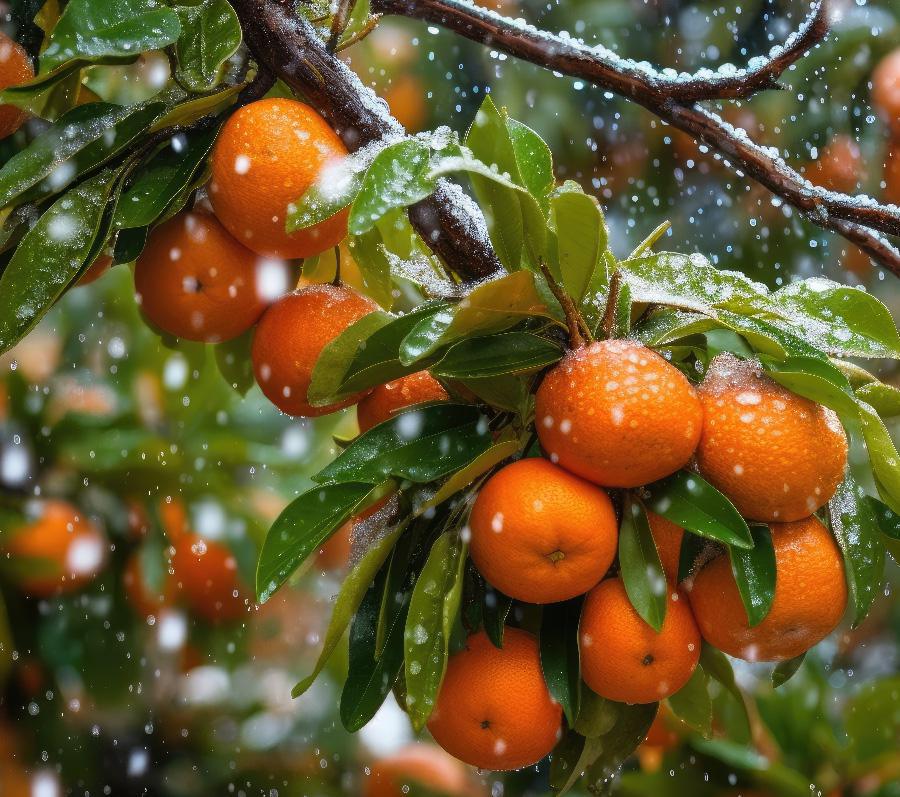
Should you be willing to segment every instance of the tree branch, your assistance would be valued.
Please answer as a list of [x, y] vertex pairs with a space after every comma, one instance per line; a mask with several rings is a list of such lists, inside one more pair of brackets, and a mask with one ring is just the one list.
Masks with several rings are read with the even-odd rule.
[[755, 180], [801, 212], [815, 224], [845, 236], [881, 265], [900, 276], [900, 253], [877, 233], [900, 235], [900, 207], [879, 205], [874, 199], [847, 195], [814, 186], [782, 159], [778, 153], [754, 143], [745, 132], [734, 128], [715, 114], [695, 104], [698, 100], [746, 97], [777, 84], [778, 76], [824, 38], [828, 30], [827, 0], [817, 0], [801, 28], [759, 65], [724, 76], [707, 70], [691, 76], [670, 77], [644, 65], [622, 59], [604, 48], [592, 47], [473, 6], [459, 0], [372, 0], [372, 12], [401, 15], [445, 27], [475, 42], [563, 74], [582, 79], [638, 103], [670, 125], [695, 137], [725, 157], [733, 169]]
[[[391, 115], [385, 102], [379, 98], [342, 62], [329, 52], [308, 22], [297, 15], [290, 0], [230, 0], [239, 18], [247, 44], [259, 64], [306, 98], [327, 120], [352, 152], [380, 139], [405, 135], [404, 129]], [[458, 274], [468, 279], [484, 279], [500, 269], [500, 264], [491, 246], [483, 216], [475, 203], [469, 201], [457, 186], [442, 180], [434, 194], [408, 210], [410, 221], [428, 245]]]

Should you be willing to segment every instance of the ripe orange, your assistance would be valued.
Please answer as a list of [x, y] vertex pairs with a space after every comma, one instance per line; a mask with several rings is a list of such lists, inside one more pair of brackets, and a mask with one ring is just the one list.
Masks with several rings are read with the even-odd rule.
[[465, 648], [451, 656], [428, 728], [435, 740], [450, 754], [470, 765], [491, 770], [512, 770], [535, 764], [551, 752], [560, 735], [562, 714], [561, 706], [552, 699], [543, 677], [537, 640], [527, 632], [514, 628], [506, 628], [502, 648], [497, 650], [483, 631], [468, 638]]
[[368, 396], [360, 400], [357, 409], [357, 416], [360, 432], [364, 433], [375, 426], [389, 419], [399, 411], [413, 405], [427, 402], [448, 400], [449, 396], [441, 384], [426, 371], [420, 371], [376, 387]]
[[882, 59], [872, 74], [872, 101], [873, 105], [889, 128], [895, 134], [900, 133], [900, 48], [894, 50]]
[[[0, 90], [25, 83], [34, 77], [34, 69], [28, 54], [24, 48], [5, 34], [0, 33]], [[0, 139], [5, 138], [17, 131], [27, 117], [26, 112], [12, 105], [1, 105], [0, 110]]]
[[78, 285], [82, 286], [90, 284], [96, 281], [106, 273], [112, 264], [113, 258], [107, 254], [100, 254], [97, 258], [85, 272], [78, 281]]
[[267, 310], [260, 321], [253, 340], [251, 352], [256, 379], [265, 395], [280, 409], [289, 415], [315, 417], [330, 413], [354, 403], [364, 394], [353, 396], [332, 405], [317, 408], [308, 403], [307, 394], [315, 364], [323, 348], [350, 325], [377, 308], [374, 302], [350, 288], [330, 285], [311, 285], [284, 296]]
[[888, 203], [900, 205], [900, 139], [892, 144], [887, 154], [883, 178], [885, 183], [885, 188], [883, 194], [884, 201]]
[[141, 557], [139, 551], [135, 551], [129, 558], [123, 572], [123, 585], [126, 597], [137, 614], [144, 617], [157, 616], [161, 610], [172, 603], [175, 593], [174, 581], [168, 571], [164, 571], [162, 583], [155, 587], [148, 583], [141, 564]]
[[808, 168], [808, 178], [812, 183], [834, 191], [845, 192], [852, 192], [856, 190], [865, 176], [865, 163], [859, 145], [850, 135], [839, 134], [834, 136], [829, 144], [820, 151], [819, 156]]
[[536, 394], [536, 425], [541, 444], [552, 460], [568, 470], [601, 485], [616, 487], [635, 487], [663, 478], [687, 464], [695, 450], [702, 428], [702, 410], [693, 386], [676, 368], [648, 348], [630, 340], [609, 340], [590, 344], [570, 353], [547, 375]]
[[677, 583], [681, 547], [684, 535], [684, 529], [663, 517], [648, 510], [647, 514], [652, 536], [657, 548], [661, 563], [667, 579], [673, 584]]
[[602, 578], [611, 564], [616, 553], [618, 524], [611, 501], [602, 489], [541, 458], [528, 458], [505, 466], [489, 479], [480, 491], [473, 506], [469, 523], [471, 531], [470, 554], [479, 571], [492, 585], [511, 597], [531, 603], [551, 603], [566, 600], [586, 592]]
[[177, 586], [192, 612], [210, 622], [235, 620], [247, 611], [243, 586], [239, 578], [235, 558], [226, 546], [221, 543], [205, 539], [193, 534], [186, 534], [175, 542], [172, 563]]
[[771, 524], [777, 571], [775, 594], [769, 613], [761, 623], [751, 629], [732, 574], [728, 557], [720, 556], [704, 566], [694, 578], [690, 593], [691, 606], [704, 639], [727, 654], [751, 661], [778, 661], [793, 658], [819, 642], [834, 630], [846, 609], [848, 591], [844, 574], [842, 557], [833, 536], [816, 517], [808, 517], [794, 522]]
[[336, 570], [345, 567], [348, 563], [351, 554], [354, 537], [364, 522], [387, 504], [390, 495], [380, 499], [354, 517], [352, 517], [334, 532], [322, 546], [317, 553], [317, 564], [319, 568], [326, 570]]
[[45, 597], [75, 591], [90, 582], [100, 571], [106, 559], [107, 543], [101, 531], [82, 514], [78, 508], [64, 501], [48, 500], [39, 505], [37, 518], [5, 534], [4, 549], [16, 566], [15, 581], [26, 595]]
[[338, 244], [346, 236], [348, 211], [344, 210], [316, 225], [289, 235], [285, 229], [287, 206], [297, 201], [326, 171], [348, 155], [344, 144], [318, 113], [306, 104], [291, 99], [271, 98], [249, 104], [235, 112], [222, 128], [210, 159], [211, 170], [210, 199], [216, 214], [225, 226], [238, 240], [259, 254], [284, 258], [297, 258], [314, 256]]
[[383, 91], [383, 98], [387, 102], [392, 115], [410, 132], [418, 132], [422, 129], [428, 115], [426, 100], [426, 91], [419, 78], [409, 72], [403, 72], [392, 80], [391, 84]]
[[175, 544], [183, 537], [190, 533], [190, 524], [187, 509], [181, 499], [171, 496], [167, 496], [158, 502], [158, 512], [162, 527], [170, 543]]
[[384, 757], [371, 765], [369, 775], [363, 782], [362, 797], [404, 797], [409, 793], [413, 793], [416, 787], [425, 788], [432, 792], [453, 797], [474, 794], [473, 785], [464, 766], [458, 761], [436, 746], [419, 743], [410, 745], [389, 756]]
[[701, 645], [701, 637], [686, 598], [679, 592], [669, 590], [665, 620], [659, 633], [644, 621], [631, 605], [621, 579], [617, 577], [603, 581], [588, 594], [583, 607], [579, 632], [579, 643], [583, 679], [592, 690], [603, 697], [619, 702], [634, 703], [648, 703], [660, 700], [680, 690], [690, 678], [699, 660]]
[[243, 333], [259, 319], [268, 302], [261, 284], [263, 264], [256, 255], [233, 239], [212, 215], [188, 212], [176, 216], [153, 231], [135, 266], [135, 286], [143, 312], [154, 325], [173, 335], [195, 341], [214, 342], [232, 339]]
[[847, 459], [847, 437], [835, 413], [782, 387], [766, 376], [757, 364], [724, 353], [714, 359], [699, 391], [705, 414], [702, 435], [696, 456], [701, 475], [728, 497], [745, 518], [762, 521], [792, 521], [808, 516], [829, 501], [843, 477]]

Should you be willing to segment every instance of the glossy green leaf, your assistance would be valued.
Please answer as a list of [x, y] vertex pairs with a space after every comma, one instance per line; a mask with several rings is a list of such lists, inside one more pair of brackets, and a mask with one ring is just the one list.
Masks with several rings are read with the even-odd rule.
[[292, 696], [296, 697], [302, 694], [311, 686], [322, 670], [335, 649], [363, 600], [368, 589], [379, 570], [387, 559], [398, 538], [405, 527], [399, 525], [377, 539], [353, 567], [345, 579], [338, 594], [323, 643], [323, 648], [311, 674], [299, 682], [292, 691]]
[[542, 138], [533, 130], [524, 124], [507, 116], [505, 122], [514, 157], [519, 171], [520, 183], [541, 203], [545, 201], [555, 182], [551, 151]]
[[783, 797], [809, 797], [809, 777], [756, 751], [753, 747], [721, 739], [696, 739], [691, 744], [703, 754], [711, 757], [732, 770], [748, 774], [756, 781]]
[[40, 74], [47, 73], [70, 61], [86, 64], [126, 62], [135, 60], [140, 53], [163, 48], [177, 40], [181, 32], [178, 16], [174, 12], [155, 0], [70, 0], [50, 36], [48, 46], [40, 56]]
[[619, 553], [620, 573], [630, 602], [641, 618], [657, 632], [661, 630], [665, 618], [668, 594], [667, 582], [644, 508], [640, 502], [627, 495], [624, 501], [619, 537]]
[[0, 278], [0, 352], [7, 351], [35, 325], [59, 297], [63, 291], [99, 250], [98, 238], [102, 237], [104, 218], [108, 223], [107, 208], [119, 176], [118, 170], [106, 170], [74, 188], [55, 202], [23, 237]]
[[682, 470], [665, 479], [647, 486], [648, 499], [646, 503], [649, 509], [694, 533], [735, 547], [752, 548], [753, 540], [746, 522], [727, 498], [698, 475], [692, 472]]
[[895, 512], [900, 513], [900, 461], [900, 456], [884, 423], [875, 411], [863, 401], [859, 400], [857, 406], [870, 463], [883, 501]]
[[463, 468], [488, 449], [492, 442], [486, 418], [477, 408], [470, 405], [442, 403], [410, 409], [397, 415], [362, 435], [314, 477], [319, 483], [356, 481], [377, 484], [392, 476], [418, 483], [428, 483]]
[[368, 503], [374, 491], [371, 484], [348, 482], [314, 487], [298, 497], [285, 508], [269, 529], [260, 553], [256, 578], [256, 589], [259, 602], [264, 603], [284, 583], [306, 558], [317, 550], [340, 525]]
[[489, 585], [486, 585], [483, 598], [483, 623], [486, 634], [495, 647], [502, 648], [506, 620], [512, 605], [512, 599]]
[[872, 603], [881, 590], [885, 553], [878, 518], [864, 491], [848, 472], [829, 503], [828, 508], [832, 531], [843, 553], [845, 573], [854, 608], [853, 625], [858, 626], [866, 616]]
[[573, 726], [579, 711], [581, 695], [581, 683], [578, 632], [582, 602], [580, 598], [566, 602], [544, 605], [539, 639], [542, 670], [548, 688], [553, 698], [561, 705], [569, 725]]
[[853, 392], [847, 379], [836, 367], [826, 360], [808, 357], [789, 357], [779, 362], [767, 363], [765, 369], [769, 376], [792, 392], [830, 408], [845, 417], [856, 418], [858, 412]]
[[458, 531], [448, 531], [441, 535], [434, 544], [414, 588], [404, 634], [405, 661], [406, 709], [416, 731], [421, 731], [430, 716], [447, 666], [450, 633], [461, 603], [466, 547]]
[[668, 698], [668, 703], [673, 713], [690, 727], [705, 737], [710, 737], [712, 732], [713, 708], [712, 701], [709, 691], [709, 677], [702, 666], [698, 664], [686, 685]]
[[597, 740], [599, 749], [598, 753], [586, 770], [585, 781], [589, 790], [597, 790], [618, 772], [627, 759], [644, 739], [658, 711], [658, 703], [630, 705], [619, 704], [619, 714], [613, 727], [605, 734]]
[[192, 92], [202, 92], [211, 90], [220, 82], [224, 65], [241, 44], [242, 34], [237, 16], [227, 0], [181, 0], [175, 9], [180, 21], [182, 32], [176, 46], [177, 64], [176, 78], [181, 85]]
[[894, 512], [887, 506], [877, 499], [871, 496], [866, 496], [866, 500], [873, 512], [877, 523], [883, 535], [893, 540], [900, 540], [900, 514]]
[[731, 569], [747, 615], [750, 627], [758, 625], [767, 616], [774, 598], [776, 579], [776, 565], [775, 554], [770, 528], [761, 524], [754, 524], [749, 527], [755, 544], [751, 550], [729, 546]]
[[776, 689], [784, 684], [796, 674], [802, 665], [806, 656], [805, 652], [793, 658], [778, 663], [773, 670], [772, 675], [772, 686]]
[[857, 397], [868, 404], [883, 418], [891, 418], [900, 416], [900, 388], [875, 381], [857, 388], [855, 392]]
[[429, 370], [434, 374], [455, 379], [482, 378], [535, 371], [557, 362], [563, 355], [562, 349], [556, 344], [546, 339], [528, 332], [509, 332], [493, 335], [466, 339], [450, 347], [445, 356]]
[[719, 326], [718, 322], [713, 318], [697, 313], [678, 310], [670, 308], [660, 308], [652, 313], [639, 325], [634, 329], [634, 337], [649, 347], [661, 347], [682, 339], [706, 332]]
[[550, 221], [555, 233], [554, 269], [566, 293], [577, 303], [585, 296], [608, 240], [608, 232], [602, 211], [594, 198], [583, 192], [576, 183], [573, 189], [568, 183], [553, 193], [550, 199]]
[[704, 642], [701, 648], [700, 664], [709, 677], [717, 681], [737, 702], [741, 710], [749, 730], [751, 726], [751, 720], [747, 697], [737, 683], [731, 663], [724, 653]]
[[220, 373], [229, 385], [240, 395], [244, 395], [255, 385], [255, 379], [251, 355], [251, 348], [253, 333], [252, 329], [234, 339], [220, 343], [214, 346], [215, 360]]
[[197, 122], [204, 117], [217, 115], [234, 104], [239, 94], [246, 84], [242, 83], [221, 87], [216, 91], [202, 96], [193, 96], [170, 107], [151, 127], [151, 132], [157, 132], [164, 129], [176, 126], [184, 127]]

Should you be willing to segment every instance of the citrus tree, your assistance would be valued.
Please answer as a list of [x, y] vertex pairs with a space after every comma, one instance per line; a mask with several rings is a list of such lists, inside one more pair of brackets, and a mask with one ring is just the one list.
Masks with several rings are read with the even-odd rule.
[[[900, 336], [888, 308], [869, 292], [817, 276], [766, 286], [695, 251], [667, 251], [668, 224], [628, 236], [612, 228], [597, 197], [575, 180], [560, 178], [549, 144], [487, 95], [461, 131], [445, 127], [410, 135], [334, 53], [364, 39], [384, 14], [409, 15], [620, 95], [684, 133], [816, 226], [843, 237], [888, 273], [900, 274], [900, 208], [841, 192], [841, 151], [819, 160], [816, 184], [704, 103], [741, 100], [775, 87], [827, 33], [829, 8], [816, 2], [785, 44], [746, 64], [690, 73], [660, 70], [455, 0], [323, 6], [268, 0], [204, 0], [194, 3], [72, 0], [21, 7], [21, 42], [5, 41], [2, 125], [12, 147], [0, 172], [3, 253], [0, 280], [0, 350], [19, 344], [65, 292], [120, 264], [133, 264], [135, 299], [148, 329], [187, 359], [212, 347], [222, 380], [193, 411], [202, 436], [213, 435], [224, 383], [243, 395], [254, 385], [286, 416], [317, 418], [355, 406], [358, 430], [336, 427], [336, 454], [273, 522], [260, 547], [251, 598], [234, 555], [193, 534], [176, 497], [150, 508], [167, 537], [144, 543], [123, 576], [140, 611], [153, 616], [177, 588], [196, 614], [214, 623], [238, 618], [253, 599], [264, 605], [314, 556], [348, 562], [317, 662], [292, 693], [306, 692], [347, 635], [350, 659], [338, 710], [345, 729], [361, 730], [392, 693], [412, 722], [458, 760], [484, 770], [518, 770], [548, 759], [552, 790], [601, 792], [650, 731], [681, 723], [707, 738], [716, 726], [759, 743], [759, 716], [735, 681], [731, 660], [773, 662], [772, 680], [782, 686], [846, 615], [859, 626], [881, 590], [886, 553], [900, 541], [900, 457], [884, 420], [900, 415], [900, 391], [872, 372], [900, 357]], [[37, 597], [77, 589], [94, 575], [104, 555], [95, 527], [72, 506], [46, 501], [30, 514], [14, 500], [4, 507], [5, 545], [21, 587]], [[149, 50], [165, 52], [169, 66], [152, 96], [123, 106], [90, 89], [97, 68], [128, 63]], [[162, 442], [116, 436], [98, 477], [115, 481], [118, 467], [141, 473], [148, 452], [167, 458]], [[873, 100], [892, 138], [900, 117], [900, 74], [894, 54], [874, 74]], [[449, 764], [445, 776], [426, 788], [463, 793], [471, 784]], [[746, 763], [720, 738], [706, 749], [735, 767]], [[397, 771], [417, 782], [416, 752]], [[893, 201], [895, 166], [888, 165], [885, 200]], [[400, 777], [387, 767], [371, 783]]]

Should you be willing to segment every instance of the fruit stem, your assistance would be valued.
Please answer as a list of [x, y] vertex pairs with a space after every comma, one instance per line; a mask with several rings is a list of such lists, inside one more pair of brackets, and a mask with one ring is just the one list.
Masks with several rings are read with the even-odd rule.
[[579, 349], [593, 340], [586, 323], [571, 298], [562, 288], [552, 275], [545, 263], [541, 262], [540, 268], [552, 293], [559, 303], [563, 311], [569, 333], [569, 343], [571, 349]]
[[353, 33], [346, 39], [335, 46], [335, 52], [340, 52], [354, 44], [355, 44], [367, 37], [376, 27], [382, 15], [380, 14], [375, 14], [369, 16], [363, 25], [361, 29]]
[[355, 5], [356, 0], [338, 0], [334, 14], [333, 14], [329, 40], [327, 46], [328, 51], [333, 54], [336, 50], [341, 37], [346, 29], [351, 14]]
[[334, 279], [332, 281], [332, 285], [338, 288], [341, 284], [341, 255], [339, 246], [335, 246], [334, 250], [336, 262]]
[[617, 270], [613, 272], [610, 280], [608, 297], [600, 327], [601, 333], [603, 338], [608, 340], [613, 338], [615, 334], [617, 321], [617, 308], [622, 286], [622, 279], [621, 272]]

